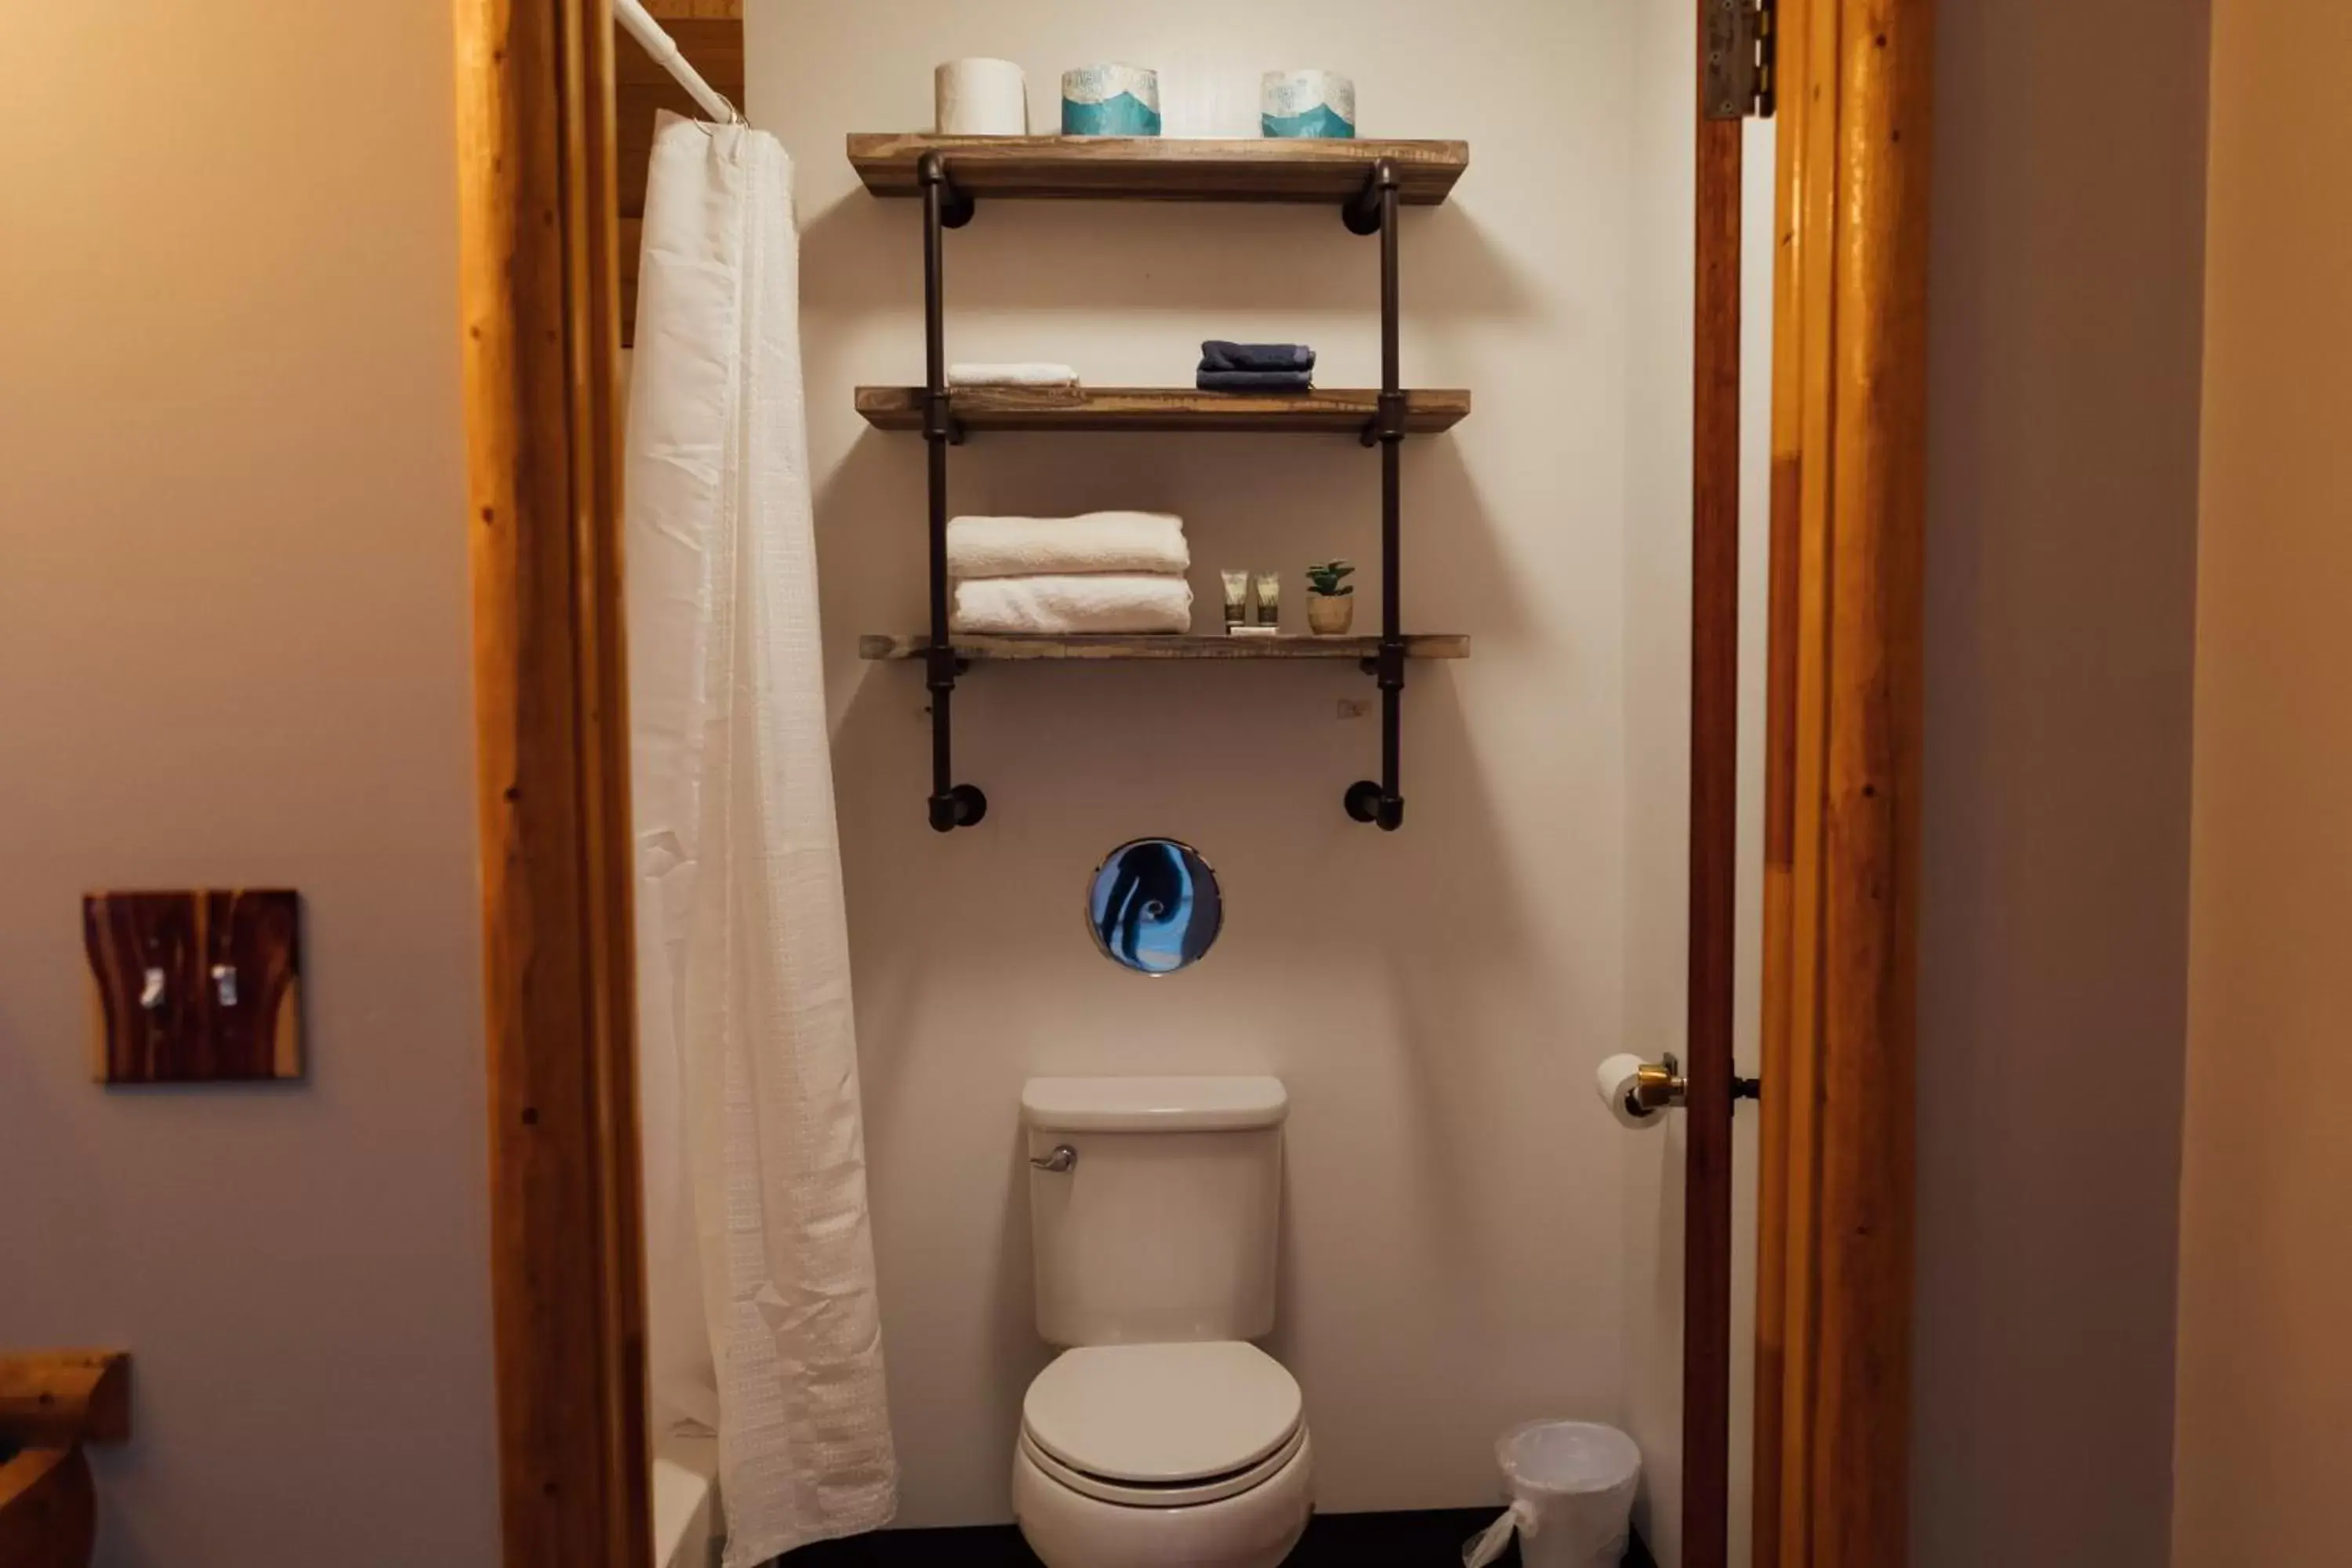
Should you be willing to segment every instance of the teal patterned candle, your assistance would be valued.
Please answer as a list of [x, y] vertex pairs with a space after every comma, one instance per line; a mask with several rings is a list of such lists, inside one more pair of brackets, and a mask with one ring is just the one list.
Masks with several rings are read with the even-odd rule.
[[1354, 89], [1350, 79], [1329, 71], [1307, 69], [1266, 72], [1262, 80], [1262, 134], [1276, 138], [1353, 138], [1357, 132]]
[[1062, 80], [1062, 132], [1070, 136], [1160, 136], [1161, 122], [1156, 71], [1149, 68], [1118, 64], [1102, 64], [1065, 71]]

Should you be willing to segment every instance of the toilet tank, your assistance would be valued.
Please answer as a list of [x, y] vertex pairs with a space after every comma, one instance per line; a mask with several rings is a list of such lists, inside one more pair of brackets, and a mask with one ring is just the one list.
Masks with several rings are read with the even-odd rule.
[[[1027, 1146], [1038, 1331], [1046, 1342], [1063, 1346], [1253, 1339], [1271, 1331], [1275, 1317], [1282, 1128], [1288, 1106], [1281, 1082], [1265, 1077], [1038, 1079], [1025, 1084], [1022, 1102]], [[1075, 1152], [1076, 1162], [1061, 1172], [1038, 1167], [1064, 1145]]]

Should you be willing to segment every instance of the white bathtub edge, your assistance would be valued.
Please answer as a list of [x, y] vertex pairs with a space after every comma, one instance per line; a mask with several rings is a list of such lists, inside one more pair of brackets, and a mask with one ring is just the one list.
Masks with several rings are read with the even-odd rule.
[[671, 1435], [656, 1440], [652, 1468], [651, 1490], [656, 1568], [709, 1568], [716, 1560], [715, 1479], [718, 1460], [716, 1437]]

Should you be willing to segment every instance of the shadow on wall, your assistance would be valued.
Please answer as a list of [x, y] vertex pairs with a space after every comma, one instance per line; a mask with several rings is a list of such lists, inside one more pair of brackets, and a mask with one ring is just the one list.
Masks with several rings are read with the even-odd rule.
[[[1925, 666], [1912, 1528], [1918, 1568], [2185, 1561], [2172, 1534], [2175, 1341], [2189, 935], [2190, 799], [2197, 613], [2209, 6], [1993, 3], [1942, 8], [1937, 39]], [[2054, 1060], [2105, 1086], [2095, 1119], [2042, 1085]]]
[[[1188, 204], [1024, 203], [982, 200], [974, 221], [950, 237], [947, 259], [949, 309], [977, 307], [1039, 310], [1180, 309], [1229, 315], [1244, 302], [1251, 310], [1371, 310], [1377, 334], [1379, 241], [1345, 232], [1335, 206], [1273, 206], [1240, 213]], [[919, 203], [874, 199], [860, 189], [811, 216], [803, 230], [804, 309], [871, 313], [901, 310], [921, 299]], [[1537, 307], [1540, 293], [1463, 206], [1406, 209], [1401, 267], [1412, 316], [1424, 319], [1518, 316]], [[1233, 243], [1203, 245], [1203, 226], [1228, 228]], [[1412, 292], [1414, 276], [1444, 278], [1444, 289]], [[1039, 258], [1082, 256], [1085, 267], [1040, 266]], [[919, 362], [907, 378], [920, 379]]]

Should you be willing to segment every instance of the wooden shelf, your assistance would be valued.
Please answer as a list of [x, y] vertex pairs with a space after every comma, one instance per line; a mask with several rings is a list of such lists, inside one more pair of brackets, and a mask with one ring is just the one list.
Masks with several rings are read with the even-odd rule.
[[[1391, 574], [1399, 562], [1401, 436], [1445, 431], [1471, 411], [1468, 391], [1402, 390], [1395, 385], [1401, 205], [1442, 204], [1468, 164], [1468, 144], [1454, 141], [1221, 140], [851, 134], [846, 152], [866, 187], [878, 197], [921, 198], [929, 386], [856, 388], [856, 408], [877, 429], [924, 433], [928, 447], [933, 605], [942, 591], [949, 443], [965, 431], [1248, 431], [1348, 433], [1381, 446], [1382, 558]], [[1208, 393], [1190, 387], [966, 387], [930, 392], [942, 382], [942, 232], [971, 221], [979, 204], [1003, 198], [1303, 204], [1335, 205], [1348, 233], [1380, 236], [1381, 326], [1389, 389], [1328, 389], [1294, 393]], [[1349, 818], [1392, 831], [1402, 826], [1404, 804], [1397, 786], [1402, 658], [1467, 658], [1467, 636], [1410, 636], [1383, 648], [1379, 636], [1240, 637], [1212, 636], [960, 636], [935, 648], [927, 636], [861, 637], [863, 659], [925, 661], [933, 689], [931, 774], [926, 814], [929, 827], [942, 833], [982, 823], [989, 808], [983, 791], [954, 775], [950, 695], [966, 661], [1329, 660], [1359, 662], [1381, 686], [1381, 779], [1349, 784], [1341, 801]]]
[[1399, 199], [1407, 205], [1441, 204], [1469, 163], [1468, 143], [1460, 141], [1029, 137], [963, 137], [910, 133], [852, 133], [847, 140], [848, 156], [866, 187], [877, 196], [918, 197], [917, 162], [925, 152], [937, 151], [947, 156], [950, 177], [961, 192], [974, 198], [1099, 199], [1265, 203], [1339, 204], [1362, 191], [1371, 164], [1385, 157], [1395, 163], [1400, 178]]
[[[950, 642], [960, 656], [976, 661], [1248, 660], [1364, 659], [1378, 654], [1380, 639], [1376, 635], [1329, 637], [1291, 635], [1265, 637], [1209, 635], [1074, 636], [954, 636]], [[867, 661], [919, 659], [929, 644], [927, 634], [911, 636], [866, 635], [859, 639], [859, 656]], [[1460, 635], [1419, 635], [1406, 637], [1407, 657], [1419, 659], [1462, 659], [1470, 657], [1470, 637]]]
[[[1292, 394], [1202, 392], [1188, 388], [1055, 388], [992, 386], [956, 388], [950, 395], [954, 419], [971, 431], [1091, 431], [1297, 432], [1360, 433], [1377, 413], [1378, 389], [1321, 389]], [[923, 387], [860, 386], [855, 392], [856, 411], [877, 429], [911, 432], [922, 429]], [[1471, 393], [1461, 389], [1421, 389], [1407, 393], [1407, 433], [1424, 436], [1446, 430], [1471, 412]]]

